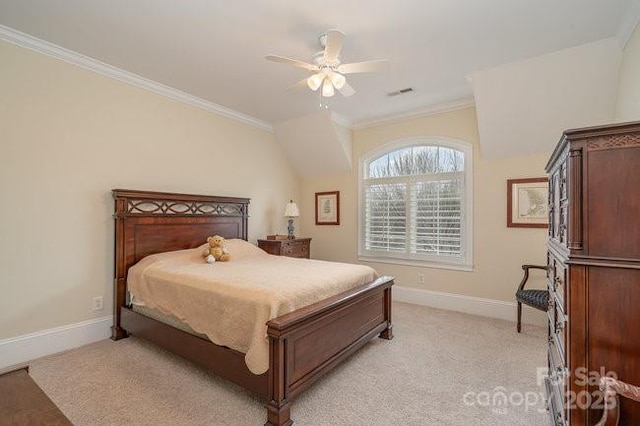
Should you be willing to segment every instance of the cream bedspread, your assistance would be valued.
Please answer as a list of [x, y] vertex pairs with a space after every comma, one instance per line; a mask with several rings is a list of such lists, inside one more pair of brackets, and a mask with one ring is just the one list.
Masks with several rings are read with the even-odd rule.
[[255, 374], [262, 374], [269, 369], [269, 345], [266, 333], [268, 320], [371, 281], [378, 277], [372, 268], [366, 266], [269, 255], [255, 246], [243, 240], [228, 240], [226, 245], [232, 257], [232, 261], [207, 264], [202, 256], [203, 247], [148, 256], [129, 269], [128, 277], [128, 290], [135, 299], [142, 301], [148, 306], [173, 315], [191, 326], [195, 331], [207, 335], [212, 342], [246, 353], [245, 361], [250, 371]]

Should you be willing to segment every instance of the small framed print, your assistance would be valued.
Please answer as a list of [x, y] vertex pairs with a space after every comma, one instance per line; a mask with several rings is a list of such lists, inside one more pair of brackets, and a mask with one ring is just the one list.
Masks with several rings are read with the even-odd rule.
[[329, 192], [319, 192], [315, 193], [315, 221], [316, 225], [340, 225], [340, 210], [339, 191], [331, 191]]
[[548, 200], [548, 180], [545, 176], [540, 178], [514, 179], [507, 180], [507, 227], [547, 228], [549, 219]]

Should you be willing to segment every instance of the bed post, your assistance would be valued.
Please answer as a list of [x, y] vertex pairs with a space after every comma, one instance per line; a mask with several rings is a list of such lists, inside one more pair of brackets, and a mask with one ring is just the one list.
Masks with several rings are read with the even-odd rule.
[[267, 421], [264, 426], [289, 426], [294, 423], [290, 418], [290, 411], [291, 401], [287, 400], [285, 385], [286, 382], [285, 377], [286, 372], [285, 351], [286, 347], [285, 340], [282, 336], [272, 332], [269, 333], [270, 341], [270, 358], [269, 381], [269, 402], [266, 407], [267, 409]]
[[126, 270], [125, 264], [124, 233], [124, 221], [122, 216], [126, 211], [127, 200], [119, 197], [115, 189], [112, 193], [115, 200], [115, 211], [114, 215], [115, 223], [115, 239], [116, 243], [115, 250], [115, 264], [114, 297], [113, 301], [114, 305], [114, 316], [111, 339], [118, 340], [128, 336], [127, 332], [121, 328], [120, 320], [121, 316], [121, 307], [125, 305], [126, 301], [126, 284], [125, 280]]
[[379, 335], [379, 337], [385, 339], [390, 340], [393, 338], [392, 325], [392, 292], [392, 288], [390, 287], [384, 290], [384, 318], [387, 323], [387, 328], [382, 331]]

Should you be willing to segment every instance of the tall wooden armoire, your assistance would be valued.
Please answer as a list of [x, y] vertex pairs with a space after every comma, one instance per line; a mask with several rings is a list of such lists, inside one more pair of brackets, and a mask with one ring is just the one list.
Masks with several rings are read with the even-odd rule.
[[[603, 403], [597, 383], [601, 374], [616, 375], [618, 379], [640, 387], [640, 122], [634, 122], [565, 131], [548, 163], [550, 220], [548, 247], [548, 282], [551, 293], [549, 311], [549, 361], [550, 373], [547, 383], [551, 416], [555, 425], [594, 425], [601, 416]], [[621, 425], [640, 425], [640, 403], [621, 399]]]

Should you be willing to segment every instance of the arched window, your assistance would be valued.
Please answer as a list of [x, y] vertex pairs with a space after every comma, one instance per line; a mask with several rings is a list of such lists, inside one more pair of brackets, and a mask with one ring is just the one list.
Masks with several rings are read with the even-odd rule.
[[359, 212], [360, 230], [359, 257], [363, 260], [414, 264], [471, 270], [472, 261], [472, 148], [469, 143], [447, 139], [433, 138], [421, 138], [390, 143], [360, 159], [360, 195]]

